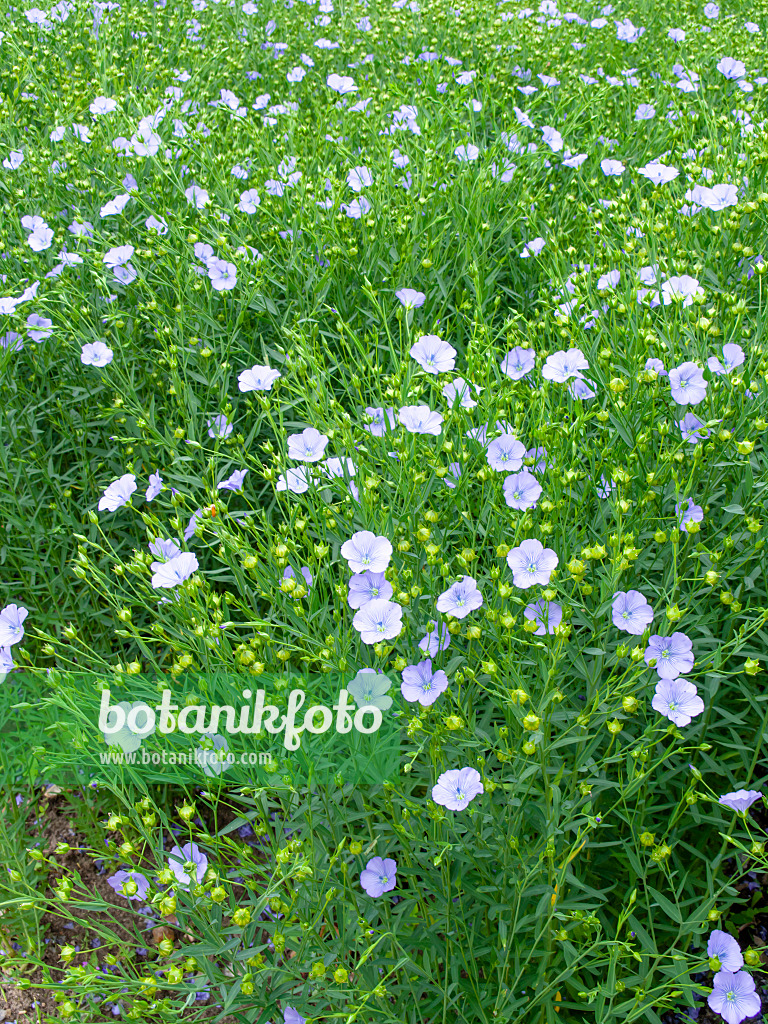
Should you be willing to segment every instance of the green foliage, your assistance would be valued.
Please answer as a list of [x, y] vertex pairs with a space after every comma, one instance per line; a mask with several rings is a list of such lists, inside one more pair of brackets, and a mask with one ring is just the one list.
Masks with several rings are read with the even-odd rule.
[[[742, 816], [718, 800], [736, 789], [760, 790], [765, 776], [766, 518], [768, 365], [765, 343], [766, 153], [758, 84], [748, 93], [715, 68], [725, 53], [745, 61], [751, 79], [763, 74], [766, 4], [739, 5], [708, 21], [696, 5], [639, 4], [626, 14], [647, 30], [633, 42], [617, 39], [611, 10], [602, 29], [478, 0], [466, 9], [343, 5], [325, 25], [312, 5], [181, 3], [102, 10], [79, 4], [46, 28], [9, 9], [2, 40], [0, 143], [24, 158], [0, 177], [4, 290], [16, 299], [37, 281], [37, 293], [1, 314], [0, 603], [30, 610], [3, 691], [0, 755], [4, 772], [0, 899], [4, 965], [24, 988], [37, 964], [64, 1020], [179, 1020], [215, 1019], [278, 1024], [289, 1006], [310, 1020], [366, 1024], [659, 1023], [667, 1009], [693, 1006], [713, 987], [706, 936], [722, 927], [748, 948], [764, 906], [744, 881], [768, 867], [763, 805]], [[91, 714], [103, 688], [132, 703], [144, 676], [160, 675], [180, 705], [198, 703], [213, 672], [236, 673], [244, 687], [298, 673], [334, 677], [372, 667], [398, 683], [433, 621], [451, 640], [431, 657], [449, 685], [431, 705], [394, 698], [403, 720], [399, 781], [371, 787], [329, 777], [281, 786], [211, 774], [192, 778], [100, 763], [106, 744]], [[376, 644], [363, 642], [347, 597], [351, 570], [340, 549], [359, 530], [386, 537], [394, 548], [385, 573], [404, 625]], [[69, 788], [84, 862], [145, 877], [147, 893], [105, 892], [40, 848], [40, 782]], [[644, 657], [650, 634], [689, 636], [696, 661], [688, 674], [705, 709], [678, 726], [651, 704], [660, 678]], [[535, 506], [515, 510], [487, 448], [504, 431], [525, 445], [518, 461], [543, 487]], [[669, 370], [723, 356], [724, 343], [743, 347], [744, 364], [707, 375], [706, 397], [684, 408], [672, 400]], [[531, 588], [516, 587], [506, 554], [533, 538], [559, 557], [549, 581]], [[43, 913], [88, 927], [100, 944], [43, 963]], [[433, 788], [442, 772], [470, 767], [484, 788], [461, 812], [434, 802]], [[158, 539], [195, 554], [198, 568], [176, 587], [158, 588]], [[591, 398], [541, 373], [549, 358], [574, 348], [584, 356]], [[615, 594], [639, 590], [655, 613], [645, 633], [630, 634], [612, 619]], [[477, 581], [483, 604], [462, 618], [436, 611], [437, 598], [466, 575]], [[687, 190], [708, 182], [738, 186], [733, 205], [686, 215]], [[410, 351], [427, 334], [453, 346], [455, 367], [427, 373]], [[396, 888], [369, 897], [359, 877], [374, 856], [397, 860]], [[313, 426], [328, 439], [322, 463], [289, 458], [289, 437]], [[189, 843], [207, 859], [195, 882], [169, 870], [169, 852]], [[441, 413], [437, 435], [406, 430], [398, 411], [418, 404]], [[107, 486], [131, 474], [137, 488], [114, 512], [97, 508]], [[50, 247], [32, 248], [19, 218], [38, 214], [54, 229]], [[254, 364], [280, 371], [270, 389], [242, 391], [238, 377]], [[132, 138], [163, 103], [168, 111], [142, 131], [149, 155], [122, 156], [112, 141]], [[126, 244], [137, 278], [122, 284], [103, 256]], [[235, 287], [216, 290], [201, 244], [237, 274]], [[508, 352], [533, 351], [536, 366], [520, 380], [502, 367]], [[549, 146], [514, 113], [519, 104], [538, 126], [558, 127], [565, 147]], [[659, 159], [681, 173], [658, 187], [638, 170]], [[683, 93], [670, 79], [675, 61], [700, 76], [698, 91]], [[114, 356], [103, 368], [82, 362], [82, 348], [102, 341]], [[359, 90], [340, 97], [326, 79], [350, 71]], [[347, 175], [365, 165], [374, 180], [355, 194]], [[50, 335], [36, 343], [30, 313], [52, 319]], [[408, 309], [396, 295], [404, 287], [423, 293], [424, 304]], [[76, 124], [91, 133], [53, 141], [52, 129]], [[681, 527], [679, 505], [699, 505], [700, 521]], [[117, 100], [115, 111], [90, 115], [99, 94]], [[247, 214], [238, 196], [253, 187], [261, 203]], [[471, 402], [444, 391], [461, 374]], [[745, 969], [761, 982], [760, 956], [749, 950]], [[123, 212], [100, 214], [107, 202], [129, 193]], [[417, 57], [424, 52], [458, 57], [461, 67]], [[194, 183], [210, 200], [201, 210], [186, 193]], [[63, 247], [80, 257], [51, 275]], [[600, 160], [621, 160], [624, 174], [608, 177]], [[689, 411], [702, 422], [698, 436], [680, 426]], [[694, 281], [687, 299], [673, 285], [683, 274]], [[572, 151], [588, 154], [579, 169], [562, 163]], [[635, 120], [639, 104], [655, 106], [654, 120]], [[358, 218], [347, 207], [357, 197], [371, 204]], [[477, 146], [477, 160], [460, 160], [458, 147]], [[245, 470], [242, 488], [219, 485]], [[685, 24], [684, 45], [665, 33]], [[68, 230], [87, 221], [92, 239]], [[153, 473], [164, 486], [145, 498]], [[315, 45], [325, 31], [341, 46]]]

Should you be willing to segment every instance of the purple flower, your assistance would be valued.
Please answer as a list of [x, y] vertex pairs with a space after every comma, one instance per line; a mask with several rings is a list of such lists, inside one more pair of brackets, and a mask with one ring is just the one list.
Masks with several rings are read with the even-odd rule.
[[98, 511], [108, 510], [112, 512], [125, 505], [137, 488], [135, 474], [125, 474], [106, 488], [98, 505]]
[[81, 355], [81, 363], [84, 365], [89, 365], [97, 367], [103, 367], [109, 364], [113, 359], [114, 353], [104, 342], [98, 341], [93, 343], [87, 343], [82, 346]]
[[718, 971], [722, 969], [733, 972], [739, 971], [744, 965], [744, 959], [738, 942], [731, 935], [724, 931], [716, 929], [709, 936], [707, 947], [707, 955], [711, 958], [717, 958], [718, 965], [712, 969]]
[[514, 585], [522, 589], [527, 589], [534, 585], [541, 584], [545, 585], [549, 583], [552, 573], [560, 561], [557, 555], [552, 549], [544, 548], [540, 541], [533, 539], [528, 539], [507, 554], [507, 563], [513, 574]]
[[547, 357], [545, 364], [542, 370], [542, 375], [545, 379], [560, 383], [564, 383], [572, 378], [580, 378], [584, 375], [580, 372], [589, 368], [588, 361], [580, 349], [572, 348], [567, 351], [559, 351]]
[[347, 684], [347, 691], [353, 696], [358, 708], [366, 708], [375, 707], [382, 711], [388, 710], [392, 705], [393, 701], [387, 692], [393, 684], [381, 670], [377, 671], [372, 668], [368, 667], [360, 669], [354, 679]]
[[672, 397], [679, 405], [695, 405], [702, 401], [706, 396], [707, 383], [704, 378], [702, 370], [693, 362], [686, 362], [669, 371], [669, 378]]
[[694, 413], [690, 412], [678, 423], [684, 441], [690, 444], [697, 444], [703, 439], [708, 438], [711, 434], [711, 430], [707, 429], [702, 421]]
[[398, 298], [407, 311], [423, 306], [426, 299], [426, 295], [413, 289], [405, 288], [395, 292], [396, 297]]
[[388, 858], [374, 857], [367, 864], [360, 877], [361, 885], [369, 896], [376, 898], [395, 888], [397, 867], [396, 860]]
[[364, 428], [374, 436], [381, 437], [386, 433], [387, 429], [394, 430], [396, 427], [396, 420], [395, 413], [393, 408], [389, 408], [385, 411], [383, 407], [366, 407], [365, 413], [373, 418], [373, 422], [369, 424], [364, 425]]
[[687, 524], [694, 522], [701, 522], [703, 519], [703, 511], [702, 507], [695, 504], [691, 498], [686, 498], [675, 505], [675, 514], [682, 532], [687, 532]]
[[316, 428], [309, 427], [300, 433], [289, 435], [288, 440], [288, 458], [312, 463], [322, 460], [329, 438], [319, 432]]
[[199, 568], [198, 558], [192, 553], [183, 551], [166, 562], [154, 562], [150, 565], [153, 573], [151, 584], [154, 589], [169, 589], [179, 585], [191, 577]]
[[328, 87], [342, 95], [351, 92], [357, 91], [358, 87], [350, 76], [341, 76], [335, 73], [333, 73], [327, 76], [326, 82]]
[[517, 346], [509, 351], [502, 361], [500, 367], [503, 373], [514, 380], [520, 380], [529, 374], [535, 365], [535, 353], [532, 349], [528, 349]]
[[393, 550], [391, 542], [385, 536], [379, 536], [369, 531], [358, 531], [341, 546], [341, 554], [347, 561], [353, 572], [360, 573], [368, 571], [382, 574], [389, 564]]
[[231, 476], [218, 484], [217, 490], [227, 490], [235, 492], [242, 490], [245, 476], [249, 470], [241, 469], [233, 472]]
[[426, 659], [418, 664], [406, 666], [402, 673], [401, 695], [409, 702], [418, 702], [423, 706], [428, 706], [434, 703], [442, 692], [448, 687], [448, 677], [443, 670], [433, 671], [431, 659]]
[[[697, 280], [689, 275], [672, 276], [663, 282], [661, 289], [663, 304], [668, 305], [675, 301], [682, 299], [683, 308], [689, 307], [693, 302], [696, 295], [705, 295]], [[686, 198], [690, 198], [686, 193]]]
[[269, 391], [276, 380], [281, 377], [281, 373], [264, 365], [256, 364], [250, 368], [242, 371], [238, 377], [238, 384], [240, 392], [247, 392], [255, 390], [262, 391]]
[[586, 380], [578, 378], [569, 381], [568, 388], [571, 397], [577, 400], [588, 400], [594, 398], [596, 393], [589, 385]]
[[23, 350], [24, 344], [19, 333], [14, 331], [9, 331], [0, 338], [0, 345], [5, 348], [15, 352]]
[[698, 696], [696, 686], [683, 678], [673, 680], [667, 679], [660, 679], [656, 686], [652, 706], [655, 710], [672, 721], [678, 727], [690, 724], [692, 718], [704, 712], [704, 701]]
[[547, 452], [545, 448], [541, 447], [537, 447], [526, 450], [526, 458], [534, 460], [533, 470], [538, 473], [543, 473], [549, 466], [554, 464], [554, 460], [547, 461]]
[[222, 439], [228, 437], [233, 431], [233, 426], [224, 414], [219, 414], [212, 420], [207, 420], [208, 432], [208, 436], [215, 439], [218, 438]]
[[365, 166], [358, 166], [350, 170], [347, 177], [347, 181], [350, 188], [356, 192], [360, 192], [362, 188], [371, 186], [373, 183], [373, 176], [371, 170]]
[[606, 158], [601, 161], [601, 169], [606, 176], [619, 176], [623, 174], [625, 169], [624, 164], [620, 161]]
[[171, 539], [157, 538], [148, 545], [149, 551], [159, 559], [169, 560], [182, 552], [177, 543]]
[[524, 617], [529, 620], [535, 620], [538, 627], [534, 635], [541, 636], [548, 634], [552, 635], [562, 620], [562, 608], [559, 604], [541, 599], [527, 606], [524, 610]]
[[647, 371], [654, 371], [659, 376], [666, 376], [667, 373], [661, 360], [657, 358], [650, 357], [646, 361], [644, 369]]
[[522, 258], [530, 258], [533, 256], [538, 256], [545, 246], [546, 243], [543, 237], [538, 237], [525, 244], [519, 255]]
[[505, 433], [491, 441], [487, 449], [487, 461], [490, 468], [496, 471], [517, 472], [522, 466], [526, 450], [524, 445], [512, 433]]
[[198, 516], [202, 513], [202, 509], [197, 509], [190, 517], [190, 518], [184, 532], [184, 540], [189, 541], [196, 531], [198, 524]]
[[398, 413], [398, 418], [401, 424], [411, 433], [431, 434], [436, 436], [440, 434], [443, 417], [439, 412], [433, 411], [426, 405], [406, 406], [401, 408]]
[[0, 682], [2, 682], [5, 677], [15, 666], [11, 652], [9, 647], [0, 647]]
[[428, 653], [430, 657], [434, 657], [437, 653], [446, 650], [450, 645], [450, 633], [445, 622], [442, 625], [438, 633], [438, 624], [435, 620], [431, 620], [427, 628], [426, 634], [423, 639], [419, 642], [419, 647], [423, 652]]
[[360, 632], [362, 642], [368, 644], [374, 644], [384, 640], [389, 640], [398, 636], [402, 630], [402, 606], [379, 597], [370, 601], [361, 607], [354, 617], [353, 622], [354, 628]]
[[447, 475], [443, 478], [446, 486], [450, 489], [455, 489], [456, 486], [462, 474], [461, 464], [458, 462], [451, 462], [448, 467], [449, 471]]
[[[713, 989], [707, 999], [708, 1006], [723, 1017], [727, 1024], [738, 1024], [746, 1018], [757, 1015], [761, 1009], [761, 1000], [756, 991], [755, 981], [747, 971], [740, 971], [735, 973], [722, 969], [713, 978]], [[714, 7], [717, 5], [711, 4], [707, 7]]]
[[461, 580], [456, 582], [438, 597], [436, 605], [438, 611], [444, 614], [450, 614], [459, 619], [466, 617], [470, 612], [480, 607], [483, 603], [483, 598], [474, 579], [465, 575]]
[[742, 348], [738, 344], [732, 343], [723, 345], [723, 364], [715, 355], [708, 358], [707, 365], [709, 370], [717, 375], [721, 375], [730, 373], [739, 366], [743, 364], [745, 360], [745, 356]]
[[644, 596], [636, 590], [631, 590], [627, 592], [617, 592], [613, 594], [612, 615], [613, 623], [619, 629], [634, 635], [641, 636], [654, 617], [654, 612]]
[[306, 1019], [302, 1016], [293, 1008], [287, 1005], [284, 1011], [284, 1024], [306, 1024]]
[[350, 477], [356, 475], [356, 467], [352, 459], [347, 457], [343, 460], [337, 457], [325, 459], [319, 468], [330, 480], [337, 478], [343, 480], [346, 473]]
[[145, 496], [147, 502], [151, 501], [160, 494], [163, 488], [163, 481], [159, 474], [160, 473], [152, 473], [149, 478], [149, 485], [147, 488]]
[[472, 144], [465, 144], [455, 148], [454, 153], [458, 160], [462, 162], [470, 162], [475, 160], [478, 158], [480, 151], [478, 147]]
[[[129, 900], [144, 901], [146, 899], [150, 884], [147, 878], [140, 872], [120, 870], [107, 879], [108, 884], [113, 888], [115, 892]], [[134, 882], [137, 888], [135, 892], [131, 895], [125, 892], [125, 885], [129, 882]]]
[[716, 66], [717, 70], [728, 79], [737, 80], [746, 77], [746, 67], [744, 63], [731, 57], [722, 57]]
[[9, 604], [0, 611], [0, 647], [8, 648], [22, 640], [24, 633], [23, 623], [28, 615], [28, 609], [14, 604]]
[[647, 665], [656, 658], [655, 668], [659, 677], [671, 679], [686, 674], [692, 670], [694, 663], [694, 656], [692, 650], [692, 642], [687, 635], [681, 632], [674, 632], [671, 637], [663, 637], [655, 634], [649, 638], [648, 646], [644, 653], [644, 659]]
[[422, 335], [410, 349], [410, 354], [426, 372], [436, 375], [440, 373], [453, 371], [455, 363], [456, 350], [448, 343], [435, 335]]
[[184, 847], [174, 846], [169, 853], [169, 865], [182, 889], [187, 890], [190, 882], [194, 879], [197, 884], [201, 884], [208, 866], [208, 859], [195, 843], [187, 843]]
[[542, 492], [542, 488], [537, 479], [526, 470], [512, 474], [506, 477], [503, 484], [503, 490], [506, 503], [509, 507], [519, 510], [534, 508]]
[[595, 486], [599, 497], [604, 500], [609, 498], [617, 486], [616, 482], [609, 480], [602, 474], [601, 475], [600, 482]]
[[725, 794], [719, 798], [718, 802], [722, 805], [730, 808], [741, 814], [746, 814], [746, 811], [758, 800], [762, 798], [763, 794], [759, 791], [741, 789], [737, 791]]
[[349, 203], [345, 203], [341, 204], [341, 208], [350, 219], [359, 219], [367, 214], [372, 208], [370, 201], [366, 197], [362, 196], [353, 200]]
[[241, 213], [254, 214], [261, 201], [258, 192], [254, 189], [249, 189], [241, 193], [239, 202], [237, 208]]
[[474, 797], [484, 792], [480, 774], [475, 768], [466, 767], [461, 769], [453, 769], [443, 772], [432, 789], [431, 795], [434, 802], [451, 810], [457, 811], [465, 808]]
[[470, 409], [475, 407], [477, 403], [471, 396], [470, 386], [462, 377], [458, 377], [443, 386], [441, 393], [451, 407], [452, 407], [458, 402], [461, 408]]
[[358, 609], [375, 599], [389, 600], [393, 595], [393, 586], [386, 580], [384, 572], [367, 572], [353, 575], [350, 579], [348, 586], [348, 606], [354, 609]]
[[196, 185], [192, 185], [186, 189], [184, 194], [189, 203], [194, 205], [199, 210], [204, 208], [206, 204], [210, 203], [210, 197], [208, 192]]
[[42, 317], [37, 314], [31, 314], [27, 319], [27, 332], [30, 338], [36, 343], [42, 343], [52, 332], [53, 322], [48, 318]]
[[112, 270], [129, 262], [135, 251], [135, 247], [131, 245], [116, 246], [107, 251], [102, 258], [103, 263]]
[[308, 467], [289, 468], [284, 474], [280, 474], [276, 486], [276, 491], [284, 491], [288, 490], [292, 493], [300, 494], [305, 492], [309, 489], [311, 477]]

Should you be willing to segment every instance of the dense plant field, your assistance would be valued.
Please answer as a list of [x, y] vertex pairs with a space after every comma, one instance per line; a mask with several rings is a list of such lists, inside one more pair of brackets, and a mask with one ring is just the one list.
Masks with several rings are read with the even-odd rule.
[[[22, 1020], [92, 1022], [112, 1019], [371, 1024], [555, 1024], [762, 1020], [768, 1005], [768, 810], [764, 806], [768, 605], [766, 601], [768, 145], [768, 4], [542, 3], [411, 0], [58, 1], [51, 9], [5, 7], [0, 32], [0, 374], [0, 672], [3, 706], [0, 943], [3, 989]], [[329, 771], [306, 780], [227, 771], [225, 730], [208, 729], [198, 774], [100, 763], [104, 750], [162, 750], [168, 738], [136, 723], [109, 735], [90, 713], [107, 689], [126, 712], [165, 687], [179, 709], [209, 701], [216, 672], [238, 689], [272, 687], [282, 708], [293, 680], [336, 682], [400, 730], [400, 772], [377, 785]]]

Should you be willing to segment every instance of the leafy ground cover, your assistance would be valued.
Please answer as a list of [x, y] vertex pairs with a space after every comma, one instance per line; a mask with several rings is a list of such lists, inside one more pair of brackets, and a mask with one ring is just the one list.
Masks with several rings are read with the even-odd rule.
[[[542, 4], [232, 0], [59, 1], [51, 9], [4, 7], [0, 33], [0, 374], [0, 653], [3, 790], [0, 956], [7, 1020], [322, 1022], [377, 1024], [741, 1021], [763, 1020], [768, 919], [765, 786], [766, 492], [767, 4]], [[106, 689], [127, 713], [166, 688], [184, 713], [212, 697], [216, 672], [250, 692], [268, 684], [285, 710], [293, 680], [346, 681], [354, 699], [400, 727], [400, 771], [376, 785], [330, 771], [308, 780], [229, 770], [225, 729], [172, 739], [212, 753], [196, 774], [101, 761], [104, 751], [160, 753], [170, 741], [147, 721], [109, 734], [92, 715]]]

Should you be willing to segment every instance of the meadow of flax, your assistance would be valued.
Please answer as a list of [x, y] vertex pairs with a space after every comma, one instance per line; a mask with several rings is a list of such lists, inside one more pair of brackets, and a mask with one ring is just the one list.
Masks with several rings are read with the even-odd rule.
[[[254, 1024], [665, 1024], [761, 1021], [768, 1008], [768, 812], [765, 808], [768, 628], [765, 531], [768, 334], [768, 2], [557, 2], [397, 0], [61, 0], [49, 9], [4, 5], [0, 17], [0, 743], [0, 985], [6, 1022], [196, 1021]], [[206, 703], [238, 703], [261, 688], [285, 715], [297, 680], [332, 702], [339, 687], [397, 738], [394, 773], [372, 779], [342, 765], [349, 734], [301, 777], [285, 759], [263, 771], [227, 759], [270, 733], [181, 724]], [[179, 714], [166, 732], [151, 711], [165, 690]], [[184, 771], [160, 758], [169, 748], [198, 758]], [[107, 689], [116, 718], [97, 719]]]

